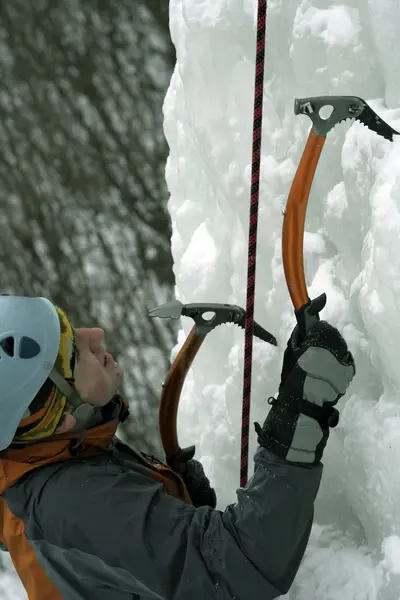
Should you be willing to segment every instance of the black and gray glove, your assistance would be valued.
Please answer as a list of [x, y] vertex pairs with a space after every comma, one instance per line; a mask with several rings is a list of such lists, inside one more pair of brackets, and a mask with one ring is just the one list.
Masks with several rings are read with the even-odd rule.
[[180, 474], [186, 486], [193, 504], [196, 507], [205, 506], [216, 507], [216, 495], [215, 490], [211, 487], [210, 482], [204, 472], [202, 464], [198, 461], [194, 459], [190, 459], [182, 465]]
[[308, 463], [316, 463], [320, 461], [329, 435], [329, 428], [338, 425], [339, 413], [334, 407], [345, 393], [355, 374], [354, 359], [339, 331], [324, 321], [319, 321], [308, 333], [302, 342], [298, 344], [299, 330], [297, 325], [288, 342], [284, 355], [278, 399], [271, 398], [269, 402], [272, 406], [263, 426], [255, 423], [259, 444], [270, 450], [274, 454], [291, 462]]

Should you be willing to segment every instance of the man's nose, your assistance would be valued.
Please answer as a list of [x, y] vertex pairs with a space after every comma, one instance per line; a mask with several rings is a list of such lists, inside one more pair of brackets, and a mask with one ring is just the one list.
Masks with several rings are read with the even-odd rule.
[[94, 327], [96, 328], [79, 328], [75, 329], [75, 333], [77, 345], [82, 344], [88, 347], [92, 350], [99, 348], [101, 343], [104, 338], [104, 330], [101, 328]]
[[95, 352], [101, 348], [101, 344], [104, 339], [104, 330], [100, 328], [92, 328], [90, 331], [90, 349]]
[[102, 328], [94, 327], [96, 328], [91, 328], [89, 331], [92, 338], [97, 339], [101, 342], [104, 338], [104, 331]]

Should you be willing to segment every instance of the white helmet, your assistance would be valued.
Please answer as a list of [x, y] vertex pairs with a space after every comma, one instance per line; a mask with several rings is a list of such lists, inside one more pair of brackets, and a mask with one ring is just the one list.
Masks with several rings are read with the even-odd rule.
[[0, 450], [4, 449], [11, 443], [23, 415], [35, 396], [51, 373], [56, 360], [60, 341], [60, 325], [58, 316], [55, 306], [48, 300], [42, 297], [34, 298], [16, 296], [0, 295], [0, 446]]
[[17, 296], [0, 295], [0, 451], [8, 447], [13, 440], [23, 415], [48, 377], [63, 393], [77, 424], [69, 433], [83, 432], [88, 428], [101, 422], [101, 409], [83, 401], [76, 389], [57, 371], [55, 364], [59, 349], [61, 336], [59, 315], [55, 306], [48, 299], [41, 297], [34, 298]]

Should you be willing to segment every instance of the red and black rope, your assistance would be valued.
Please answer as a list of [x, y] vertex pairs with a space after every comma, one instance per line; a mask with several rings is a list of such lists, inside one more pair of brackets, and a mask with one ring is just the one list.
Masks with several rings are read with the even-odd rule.
[[243, 393], [240, 478], [240, 484], [243, 488], [247, 484], [248, 470], [249, 438], [249, 427], [251, 392], [252, 357], [253, 349], [254, 300], [255, 292], [256, 270], [257, 235], [259, 196], [262, 129], [264, 66], [266, 29], [267, 0], [258, 0], [256, 61], [255, 70], [255, 84], [253, 130], [252, 163], [251, 182], [250, 215], [248, 249], [247, 293], [246, 300], [245, 339], [244, 360]]

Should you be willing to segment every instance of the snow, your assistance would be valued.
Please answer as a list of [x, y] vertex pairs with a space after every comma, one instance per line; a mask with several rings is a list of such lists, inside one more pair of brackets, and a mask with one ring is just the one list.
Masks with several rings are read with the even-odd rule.
[[[313, 184], [306, 221], [305, 267], [310, 297], [326, 292], [329, 302], [321, 315], [342, 331], [354, 355], [358, 372], [345, 398], [340, 400], [341, 422], [331, 435], [324, 457], [324, 474], [316, 505], [315, 521], [306, 555], [288, 597], [292, 600], [397, 600], [400, 596], [400, 378], [398, 346], [400, 331], [400, 137], [391, 143], [356, 122], [345, 122], [329, 133]], [[166, 177], [170, 192], [169, 208], [173, 224], [172, 244], [177, 296], [182, 302], [230, 302], [245, 306], [254, 65], [257, 0], [170, 0], [171, 32], [178, 59], [164, 105], [165, 131], [170, 148]], [[296, 97], [336, 94], [361, 95], [388, 124], [400, 131], [400, 72], [397, 54], [400, 10], [399, 0], [269, 0], [268, 7], [258, 254], [255, 318], [278, 337], [278, 350], [255, 339], [251, 422], [264, 419], [268, 409], [267, 398], [277, 390], [284, 346], [295, 322], [283, 273], [281, 255], [282, 212], [311, 124], [307, 117], [294, 115], [293, 102]], [[234, 501], [239, 479], [240, 428], [244, 332], [228, 325], [212, 332], [201, 349], [184, 388], [178, 422], [181, 445], [196, 443], [197, 457], [202, 460], [219, 495], [219, 509]], [[183, 319], [179, 345], [192, 326], [190, 319]], [[251, 454], [257, 442], [252, 431]]]
[[2, 571], [0, 579], [0, 600], [20, 600], [27, 598], [25, 589], [17, 576], [8, 552], [4, 552], [2, 555]]
[[340, 46], [345, 47], [357, 46], [360, 27], [357, 9], [352, 9], [348, 6], [344, 5], [330, 6], [325, 9], [319, 9], [307, 3], [303, 3], [301, 8], [297, 11], [293, 29], [293, 35], [295, 38], [307, 35], [314, 37], [320, 37], [328, 47]]

